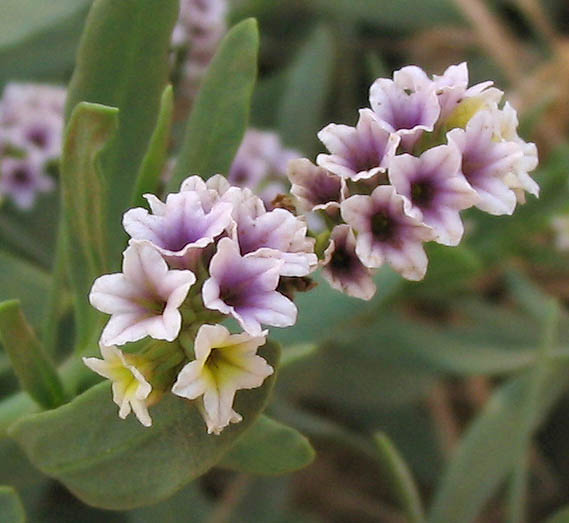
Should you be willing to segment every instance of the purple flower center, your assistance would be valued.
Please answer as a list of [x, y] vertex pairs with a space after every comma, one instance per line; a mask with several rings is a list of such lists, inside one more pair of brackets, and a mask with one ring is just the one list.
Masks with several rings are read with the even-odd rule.
[[355, 172], [359, 172], [368, 171], [374, 168], [379, 167], [380, 163], [379, 155], [373, 151], [369, 150], [366, 154], [362, 154], [360, 151], [356, 154], [354, 154], [351, 160], [352, 167]]
[[330, 261], [330, 264], [334, 272], [346, 273], [350, 273], [352, 269], [353, 263], [353, 258], [347, 250], [343, 247], [339, 247], [334, 250], [332, 257]]
[[48, 143], [48, 139], [46, 130], [38, 127], [31, 129], [27, 134], [27, 138], [35, 145], [43, 149]]
[[379, 211], [371, 217], [371, 230], [375, 238], [382, 242], [389, 241], [394, 235], [396, 229], [396, 225], [392, 218], [388, 214], [383, 211]]
[[30, 176], [29, 172], [26, 168], [22, 166], [15, 169], [12, 174], [12, 178], [16, 185], [20, 185], [22, 186], [28, 184], [30, 180]]
[[228, 305], [232, 307], [236, 308], [244, 304], [244, 299], [245, 297], [241, 291], [240, 286], [233, 286], [229, 287], [223, 286], [220, 290], [220, 297], [223, 302]]
[[411, 199], [414, 204], [419, 207], [427, 207], [431, 204], [433, 200], [435, 195], [435, 191], [433, 185], [430, 181], [426, 180], [422, 180], [412, 184], [411, 189]]

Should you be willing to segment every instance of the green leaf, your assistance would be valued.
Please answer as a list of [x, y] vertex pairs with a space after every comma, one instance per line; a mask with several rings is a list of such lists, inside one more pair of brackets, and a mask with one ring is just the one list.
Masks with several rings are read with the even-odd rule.
[[118, 108], [120, 112], [119, 117], [118, 131], [110, 146], [101, 157], [101, 171], [108, 188], [108, 231], [111, 260], [118, 266], [126, 237], [120, 226], [122, 214], [131, 202], [137, 175], [157, 121], [161, 95], [167, 84], [169, 69], [168, 55], [171, 33], [178, 15], [178, 0], [95, 0], [89, 14], [77, 57], [77, 64], [70, 84], [66, 109], [68, 118], [75, 106], [83, 101], [96, 103]]
[[546, 520], [546, 523], [569, 523], [569, 506], [565, 506], [559, 510], [552, 516]]
[[199, 174], [205, 179], [217, 173], [227, 173], [247, 127], [252, 95], [257, 75], [257, 60], [259, 41], [257, 24], [255, 20], [249, 19], [238, 24], [228, 32], [222, 41], [202, 83], [185, 130], [185, 134], [172, 179], [168, 185], [168, 191], [177, 190], [182, 180], [190, 174]]
[[64, 228], [66, 236], [67, 259], [72, 287], [74, 293], [77, 329], [80, 343], [87, 340], [95, 325], [98, 313], [88, 303], [88, 294], [95, 278], [108, 271], [107, 204], [109, 188], [100, 173], [99, 164], [100, 154], [116, 131], [118, 119], [118, 109], [82, 102], [74, 110], [65, 134], [61, 164], [61, 180], [64, 205]]
[[291, 67], [285, 82], [285, 91], [279, 107], [278, 116], [278, 127], [284, 142], [288, 145], [297, 147], [306, 152], [313, 150], [317, 140], [316, 135], [322, 126], [323, 113], [332, 82], [332, 77], [334, 62], [334, 48], [333, 37], [330, 30], [325, 25], [316, 28], [302, 48]]
[[[516, 446], [512, 444], [512, 435], [517, 433], [522, 422], [526, 409], [527, 395], [533, 377], [531, 372], [512, 379], [496, 391], [481, 413], [468, 429], [460, 444], [449, 463], [435, 496], [429, 519], [429, 523], [466, 523], [475, 519], [486, 503], [511, 471], [518, 455]], [[532, 434], [567, 388], [569, 366], [550, 363], [543, 381], [544, 385], [538, 397], [539, 417], [532, 419]]]
[[383, 473], [386, 477], [387, 481], [397, 500], [409, 523], [416, 523], [425, 521], [423, 509], [419, 493], [410, 470], [390, 439], [384, 433], [379, 433], [375, 435], [375, 439], [379, 453], [379, 461]]
[[549, 369], [551, 353], [558, 342], [559, 320], [560, 311], [559, 306], [553, 299], [549, 299], [544, 305], [544, 310], [539, 313], [543, 323], [543, 337], [536, 364], [532, 370], [532, 374], [525, 399], [526, 405], [516, 433], [512, 435], [512, 446], [516, 451], [514, 468], [509, 491], [508, 516], [508, 521], [516, 522], [525, 520], [526, 502], [528, 491], [529, 469], [529, 454], [534, 422], [541, 408], [539, 397], [541, 392], [545, 385], [544, 380], [549, 378], [548, 368]]
[[0, 250], [0, 266], [2, 269], [0, 272], [0, 301], [4, 301], [10, 299], [19, 299], [22, 303], [22, 307], [30, 321], [36, 327], [40, 325], [44, 312], [44, 308], [50, 285], [50, 276], [47, 272], [36, 266], [22, 259]]
[[4, 486], [0, 486], [0, 521], [7, 523], [24, 523], [26, 519], [24, 508], [15, 490], [10, 487]]
[[309, 465], [315, 457], [315, 452], [307, 438], [294, 429], [290, 427], [263, 415], [244, 433], [218, 464], [221, 467], [250, 474], [265, 475], [276, 475], [289, 473]]
[[61, 0], [46, 3], [42, 0], [2, 0], [2, 16], [0, 20], [0, 90], [3, 83], [16, 79], [32, 78], [36, 81], [44, 79], [65, 81], [64, 74], [72, 68], [81, 31], [91, 0]]
[[41, 344], [26, 320], [22, 312], [19, 301], [13, 300], [0, 303], [0, 338], [10, 358], [14, 370], [19, 379], [22, 388], [28, 392], [32, 398], [45, 408], [53, 408], [62, 404], [65, 400], [65, 396], [60, 378], [52, 362], [46, 354]]
[[[70, 403], [52, 411], [26, 417], [14, 424], [9, 433], [22, 447], [33, 464], [46, 474], [63, 482], [72, 493], [88, 504], [108, 509], [123, 510], [156, 503], [168, 497], [216, 464], [248, 427], [252, 425], [267, 402], [274, 380], [272, 375], [259, 389], [238, 391], [236, 398], [235, 410], [243, 416], [243, 421], [227, 428], [218, 436], [208, 434], [202, 418], [194, 404], [170, 394], [149, 410], [153, 420], [152, 428], [144, 428], [132, 415], [126, 420], [119, 420], [116, 406], [111, 400], [110, 384], [106, 382], [93, 387]], [[279, 347], [270, 341], [260, 352], [274, 368], [278, 366]]]
[[144, 205], [147, 201], [142, 197], [146, 193], [157, 193], [160, 180], [167, 159], [174, 105], [173, 89], [169, 84], [162, 93], [158, 118], [148, 149], [143, 159], [137, 178], [132, 205], [134, 207]]

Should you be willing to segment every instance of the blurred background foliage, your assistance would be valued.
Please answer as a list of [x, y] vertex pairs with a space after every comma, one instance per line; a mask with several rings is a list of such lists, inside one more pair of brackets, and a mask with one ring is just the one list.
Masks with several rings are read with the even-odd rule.
[[[277, 130], [286, 144], [312, 158], [320, 149], [315, 133], [329, 122], [355, 124], [358, 108], [366, 106], [370, 82], [406, 64], [417, 64], [430, 73], [440, 73], [450, 64], [468, 60], [472, 83], [492, 79], [519, 111], [524, 139], [538, 143], [541, 162], [535, 178], [543, 189], [539, 200], [532, 197], [510, 217], [492, 217], [472, 210], [466, 216], [468, 234], [459, 248], [431, 246], [429, 272], [424, 282], [408, 283], [387, 269], [377, 274], [378, 295], [369, 303], [345, 297], [322, 283], [312, 292], [298, 296], [299, 320], [295, 327], [272, 332], [283, 345], [287, 365], [282, 368], [268, 413], [308, 435], [318, 453], [313, 465], [286, 477], [260, 478], [214, 469], [164, 503], [123, 513], [94, 510], [76, 500], [60, 485], [33, 470], [12, 441], [0, 438], [0, 483], [15, 487], [25, 506], [29, 521], [135, 522], [174, 521], [242, 522], [395, 521], [413, 520], [389, 478], [384, 452], [374, 437], [381, 432], [389, 437], [414, 476], [430, 522], [505, 521], [526, 521], [568, 521], [554, 514], [569, 502], [569, 315], [569, 255], [556, 249], [550, 219], [569, 210], [569, 4], [564, 0], [244, 0], [231, 3], [230, 24], [251, 16], [258, 18], [261, 35], [259, 74], [250, 117], [252, 126]], [[0, 88], [12, 79], [67, 84], [73, 69], [74, 58], [90, 0], [3, 0], [0, 9]], [[31, 214], [5, 205], [0, 211], [0, 300], [19, 296], [32, 325], [40, 329], [49, 294], [57, 225], [57, 194], [44, 195]], [[62, 359], [70, 350], [72, 323], [69, 296], [63, 296], [56, 305], [63, 319], [55, 356]], [[0, 490], [0, 521], [7, 521], [21, 509], [13, 490]], [[7, 394], [17, 387], [6, 357], [0, 352], [0, 394]]]

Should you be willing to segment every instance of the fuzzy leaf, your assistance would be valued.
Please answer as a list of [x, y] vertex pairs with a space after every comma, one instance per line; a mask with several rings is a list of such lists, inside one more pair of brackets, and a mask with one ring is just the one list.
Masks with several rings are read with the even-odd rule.
[[0, 486], [0, 521], [7, 523], [24, 523], [26, 519], [24, 508], [19, 497], [13, 488], [6, 486]]
[[156, 193], [159, 185], [161, 176], [167, 159], [174, 105], [173, 90], [171, 85], [168, 85], [162, 94], [158, 119], [147, 151], [143, 159], [137, 178], [132, 205], [133, 207], [145, 205], [146, 201], [142, 196], [146, 193]]
[[14, 370], [19, 379], [22, 388], [29, 393], [34, 400], [45, 408], [53, 408], [62, 404], [66, 400], [62, 384], [53, 363], [45, 353], [43, 347], [37, 338], [23, 315], [20, 304], [17, 300], [0, 302], [0, 338], [9, 356]]
[[66, 131], [61, 162], [61, 177], [64, 205], [64, 227], [67, 243], [67, 259], [72, 287], [75, 297], [75, 306], [78, 334], [80, 341], [86, 341], [96, 322], [97, 312], [88, 303], [87, 296], [95, 278], [108, 271], [108, 242], [106, 225], [108, 188], [99, 171], [99, 155], [117, 129], [118, 109], [82, 102], [74, 110]]
[[263, 415], [250, 427], [224, 457], [218, 465], [221, 467], [251, 474], [264, 475], [276, 475], [289, 473], [309, 465], [315, 457], [315, 452], [307, 438], [294, 429], [288, 426]]
[[168, 55], [171, 33], [178, 15], [178, 0], [95, 0], [89, 14], [77, 57], [77, 64], [70, 84], [66, 110], [68, 118], [75, 106], [82, 101], [91, 102], [116, 107], [120, 110], [118, 131], [112, 143], [101, 158], [101, 171], [108, 188], [109, 253], [115, 265], [120, 265], [120, 255], [127, 237], [120, 227], [122, 214], [131, 202], [138, 172], [157, 121], [161, 95], [168, 81], [169, 67]]
[[[124, 421], [118, 418], [117, 407], [111, 400], [110, 383], [99, 384], [58, 409], [23, 418], [10, 429], [10, 434], [23, 448], [31, 462], [46, 474], [63, 482], [72, 493], [88, 504], [107, 509], [123, 510], [156, 503], [168, 497], [216, 464], [247, 428], [253, 424], [267, 402], [274, 380], [274, 374], [259, 389], [239, 391], [236, 397], [235, 410], [243, 416], [243, 421], [227, 428], [218, 436], [208, 434], [203, 420], [196, 407], [190, 402], [169, 394], [149, 410], [154, 422], [151, 428], [144, 428], [132, 415]], [[260, 351], [269, 363], [276, 369], [280, 350], [277, 344], [270, 342]]]
[[328, 28], [320, 25], [310, 36], [308, 40], [301, 49], [292, 66], [285, 81], [286, 85], [285, 92], [281, 101], [278, 114], [279, 130], [286, 144], [300, 148], [305, 148], [316, 145], [316, 134], [322, 126], [322, 118], [327, 96], [332, 84], [332, 79], [334, 52], [333, 36]]
[[210, 65], [202, 84], [186, 127], [184, 139], [178, 158], [173, 177], [168, 186], [170, 191], [177, 190], [182, 180], [191, 174], [199, 174], [205, 179], [217, 173], [227, 173], [247, 127], [252, 95], [257, 75], [257, 60], [259, 41], [257, 24], [255, 20], [249, 19], [238, 24], [227, 33]]

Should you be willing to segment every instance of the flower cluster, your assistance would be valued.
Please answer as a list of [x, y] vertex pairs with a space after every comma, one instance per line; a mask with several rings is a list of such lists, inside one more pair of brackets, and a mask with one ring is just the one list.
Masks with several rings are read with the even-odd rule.
[[178, 77], [181, 95], [189, 102], [195, 97], [207, 68], [217, 49], [219, 43], [227, 29], [226, 22], [227, 0], [181, 0], [179, 16], [172, 37], [172, 45], [174, 53], [174, 61], [175, 73]]
[[[147, 407], [168, 390], [187, 399], [196, 400], [210, 433], [218, 433], [230, 423], [242, 420], [232, 407], [236, 390], [258, 387], [274, 371], [256, 351], [265, 343], [267, 332], [263, 326], [288, 327], [296, 322], [297, 308], [285, 293], [294, 287], [294, 281], [311, 273], [318, 263], [314, 250], [314, 240], [306, 237], [307, 227], [303, 220], [282, 208], [267, 211], [262, 201], [248, 189], [231, 186], [224, 177], [217, 175], [205, 182], [196, 175], [185, 180], [179, 192], [170, 194], [162, 201], [153, 195], [146, 195], [150, 210], [135, 207], [124, 214], [123, 225], [131, 239], [124, 253], [122, 273], [102, 275], [94, 282], [90, 295], [91, 305], [111, 316], [102, 333], [100, 343], [104, 361], [91, 357], [84, 362], [95, 371], [113, 381], [114, 400], [120, 407], [120, 417], [126, 416], [132, 409], [143, 424], [151, 424]], [[115, 347], [149, 338], [143, 350], [123, 352]], [[229, 318], [235, 320], [244, 332], [234, 335], [219, 323]]]
[[467, 65], [452, 65], [440, 76], [429, 77], [417, 66], [407, 66], [395, 72], [392, 79], [378, 78], [370, 88], [370, 108], [361, 109], [356, 126], [329, 124], [317, 134], [330, 153], [317, 155], [316, 165], [304, 158], [289, 162], [288, 174], [299, 211], [321, 213], [329, 227], [323, 234], [321, 254], [324, 276], [333, 287], [355, 297], [369, 299], [375, 294], [372, 272], [387, 262], [406, 279], [421, 280], [426, 273], [428, 260], [422, 243], [431, 241], [450, 246], [457, 246], [465, 232], [459, 212], [473, 206], [494, 215], [512, 214], [517, 203], [524, 203], [525, 191], [537, 196], [540, 188], [529, 174], [537, 165], [537, 150], [534, 144], [524, 142], [517, 134], [517, 113], [507, 102], [501, 106], [502, 92], [486, 82], [469, 87]]
[[298, 152], [284, 147], [278, 135], [273, 132], [250, 128], [246, 132], [242, 142], [238, 150], [228, 174], [229, 181], [235, 185], [249, 188], [261, 197], [267, 207], [270, 207], [274, 199], [280, 194], [287, 194], [289, 190], [289, 184], [286, 174], [288, 161], [300, 156]]
[[64, 88], [42, 85], [13, 83], [7, 86], [0, 101], [0, 195], [7, 195], [19, 208], [28, 209], [33, 205], [38, 193], [51, 190], [54, 185], [53, 180], [48, 173], [55, 164], [60, 153], [63, 125], [63, 110], [66, 92]]

